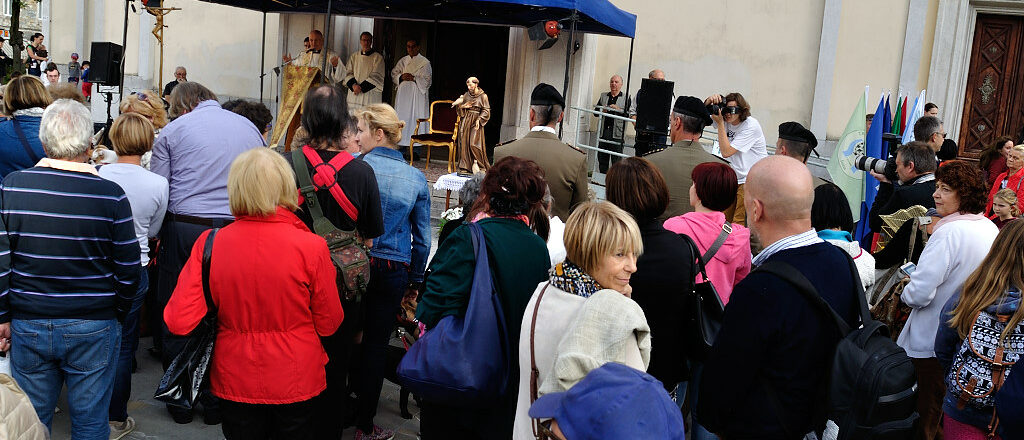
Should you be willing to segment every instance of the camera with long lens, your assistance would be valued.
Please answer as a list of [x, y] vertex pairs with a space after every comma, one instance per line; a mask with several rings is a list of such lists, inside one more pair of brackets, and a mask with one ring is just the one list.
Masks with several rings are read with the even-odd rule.
[[885, 133], [882, 141], [888, 143], [889, 158], [885, 159], [878, 158], [862, 155], [855, 156], [853, 159], [854, 166], [858, 169], [867, 172], [873, 171], [877, 173], [882, 174], [891, 182], [898, 182], [899, 178], [896, 172], [896, 155], [900, 140], [899, 136], [893, 134]]
[[884, 174], [886, 166], [887, 160], [866, 156], [855, 156], [853, 161], [856, 168], [865, 172], [873, 171], [879, 174]]

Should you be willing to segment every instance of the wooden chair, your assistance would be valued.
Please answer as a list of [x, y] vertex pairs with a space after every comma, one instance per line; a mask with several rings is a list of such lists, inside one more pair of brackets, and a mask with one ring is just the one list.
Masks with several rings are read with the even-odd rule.
[[410, 137], [409, 148], [410, 165], [412, 164], [413, 152], [413, 146], [418, 143], [427, 147], [425, 170], [429, 169], [431, 147], [448, 147], [448, 171], [453, 172], [459, 117], [455, 109], [450, 106], [454, 102], [450, 100], [438, 100], [431, 103], [429, 119], [420, 118], [416, 120], [415, 132], [419, 133], [420, 123], [427, 122], [429, 129], [427, 134], [416, 134]]

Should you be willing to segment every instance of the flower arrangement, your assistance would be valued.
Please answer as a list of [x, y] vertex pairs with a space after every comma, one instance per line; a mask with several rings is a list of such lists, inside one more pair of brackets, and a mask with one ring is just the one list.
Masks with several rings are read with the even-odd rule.
[[446, 210], [441, 213], [439, 225], [439, 231], [444, 228], [445, 224], [449, 221], [458, 219], [463, 217], [463, 209], [460, 205], [459, 207], [451, 208]]

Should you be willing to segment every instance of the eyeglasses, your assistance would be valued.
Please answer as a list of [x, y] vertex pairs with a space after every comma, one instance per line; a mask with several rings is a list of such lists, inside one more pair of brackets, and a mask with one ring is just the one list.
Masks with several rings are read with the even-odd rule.
[[137, 96], [139, 100], [148, 101], [148, 95], [143, 92], [134, 92], [131, 94]]

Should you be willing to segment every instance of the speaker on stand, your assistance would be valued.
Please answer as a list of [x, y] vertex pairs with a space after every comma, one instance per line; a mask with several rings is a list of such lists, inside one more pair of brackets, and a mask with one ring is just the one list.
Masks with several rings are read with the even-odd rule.
[[[123, 56], [123, 46], [110, 42], [92, 42], [91, 47], [89, 81], [97, 85], [97, 90], [105, 96], [107, 119], [105, 125], [107, 132], [113, 121], [111, 108], [113, 100], [113, 94], [111, 88], [121, 85], [121, 67]], [[103, 86], [108, 87], [104, 92], [98, 89]], [[108, 137], [109, 133], [104, 133], [104, 138]]]
[[674, 91], [674, 83], [670, 81], [658, 80], [644, 78], [636, 98], [636, 128], [637, 134], [634, 148], [636, 156], [641, 156], [653, 150], [668, 146], [669, 124], [669, 119]]

